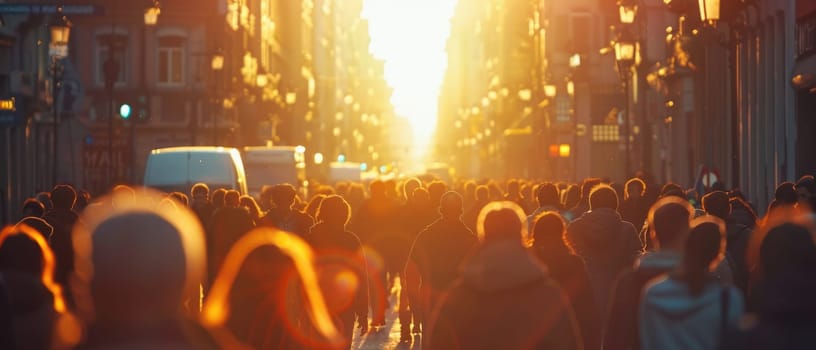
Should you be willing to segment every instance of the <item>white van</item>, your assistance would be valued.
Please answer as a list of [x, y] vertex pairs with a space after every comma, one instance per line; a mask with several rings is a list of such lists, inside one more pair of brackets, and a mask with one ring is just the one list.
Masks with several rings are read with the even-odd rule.
[[218, 188], [238, 190], [242, 195], [247, 193], [246, 177], [240, 153], [237, 149], [233, 148], [202, 146], [191, 146], [189, 147], [176, 147], [156, 149], [152, 150], [148, 158], [144, 178], [144, 185], [167, 192], [179, 191], [188, 195], [193, 184], [200, 182], [207, 184], [212, 191]]
[[268, 147], [260, 146], [244, 147], [243, 157], [244, 165], [246, 170], [248, 187], [250, 195], [258, 198], [264, 185], [274, 185], [284, 183], [288, 183], [298, 188], [302, 187], [306, 179], [305, 168], [305, 147], [301, 146], [272, 146]]

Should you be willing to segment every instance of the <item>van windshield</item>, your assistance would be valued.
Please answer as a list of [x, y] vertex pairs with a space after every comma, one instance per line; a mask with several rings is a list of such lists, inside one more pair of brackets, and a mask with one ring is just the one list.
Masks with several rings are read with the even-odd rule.
[[258, 191], [263, 185], [273, 185], [283, 183], [289, 183], [298, 188], [299, 182], [297, 170], [293, 163], [286, 164], [246, 162], [244, 165], [248, 184], [250, 191]]

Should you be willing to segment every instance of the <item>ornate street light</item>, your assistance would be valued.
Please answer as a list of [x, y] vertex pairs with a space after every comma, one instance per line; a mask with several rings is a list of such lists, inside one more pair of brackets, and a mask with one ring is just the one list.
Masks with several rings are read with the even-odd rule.
[[154, 3], [154, 6], [147, 8], [144, 13], [144, 24], [147, 26], [155, 26], [157, 23], [159, 15], [161, 11], [158, 5], [158, 3]]
[[700, 16], [701, 20], [715, 26], [720, 17], [721, 1], [719, 0], [698, 0]]
[[217, 72], [222, 70], [224, 65], [224, 57], [221, 53], [218, 53], [214, 54], [211, 60], [211, 68], [212, 70]]
[[635, 43], [630, 41], [618, 40], [615, 44], [614, 48], [615, 50], [615, 58], [619, 65], [627, 66], [631, 65], [634, 61], [635, 57]]
[[619, 10], [619, 16], [621, 24], [630, 24], [634, 23], [637, 14], [638, 6], [632, 1], [627, 1], [623, 0], [618, 2]]
[[51, 20], [48, 25], [51, 36], [51, 41], [49, 45], [49, 55], [51, 58], [52, 80], [52, 111], [53, 115], [52, 124], [53, 139], [52, 150], [53, 163], [52, 174], [52, 182], [56, 184], [58, 176], [58, 123], [59, 115], [57, 99], [62, 78], [63, 68], [59, 61], [68, 56], [68, 45], [70, 37], [71, 24], [66, 17], [62, 15], [62, 6], [58, 7], [56, 17]]
[[553, 98], [555, 97], [557, 92], [557, 88], [556, 86], [552, 84], [549, 84], [544, 86], [544, 93], [547, 98]]

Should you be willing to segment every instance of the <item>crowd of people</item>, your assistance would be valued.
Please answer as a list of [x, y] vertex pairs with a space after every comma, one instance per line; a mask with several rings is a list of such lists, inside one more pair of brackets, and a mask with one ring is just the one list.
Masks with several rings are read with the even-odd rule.
[[[593, 177], [577, 184], [521, 180], [444, 182], [413, 178], [297, 188], [289, 184], [267, 185], [258, 198], [200, 183], [186, 192], [163, 193], [120, 185], [99, 199], [65, 184], [24, 201], [18, 224], [4, 228], [0, 237], [0, 349], [190, 348], [326, 349], [349, 348], [354, 335], [380, 331], [390, 307], [398, 311], [402, 343], [420, 342], [425, 349], [806, 349], [816, 348], [816, 179], [806, 175], [794, 183], [781, 183], [762, 217], [740, 191], [715, 184], [701, 193], [670, 183], [662, 186], [636, 177], [621, 185]], [[398, 305], [389, 305], [388, 296], [399, 285]], [[250, 249], [250, 235], [262, 243]]]

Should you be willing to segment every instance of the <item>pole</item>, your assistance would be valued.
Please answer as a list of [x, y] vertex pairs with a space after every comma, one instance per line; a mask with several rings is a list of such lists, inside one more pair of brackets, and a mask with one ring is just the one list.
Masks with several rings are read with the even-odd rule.
[[52, 56], [52, 115], [53, 113], [52, 126], [53, 139], [52, 150], [52, 165], [53, 163], [52, 172], [52, 185], [56, 186], [58, 178], [58, 111], [58, 105], [57, 101], [58, 95], [58, 86], [60, 83], [59, 70], [58, 66], [59, 62], [57, 57]]
[[108, 156], [107, 183], [106, 185], [110, 186], [113, 181], [113, 171], [114, 173], [113, 164], [113, 149], [112, 145], [113, 135], [113, 118], [115, 117], [114, 104], [113, 88], [112, 87], [108, 89], [108, 106], [109, 104], [108, 131], [107, 150]]
[[629, 70], [627, 69], [625, 73], [624, 85], [626, 98], [626, 107], [624, 115], [624, 120], [625, 154], [624, 161], [625, 163], [624, 176], [626, 180], [630, 175], [631, 156], [630, 147], [631, 149], [630, 138], [631, 129], [630, 122], [630, 112], [631, 98], [630, 83], [631, 75]]
[[[217, 113], [219, 106], [216, 104], [211, 112], [212, 114], [213, 141], [213, 146], [218, 146], [218, 132], [217, 121], [218, 113]], [[213, 98], [210, 100], [218, 100], [218, 82], [219, 78], [218, 76], [219, 70], [214, 70]]]

